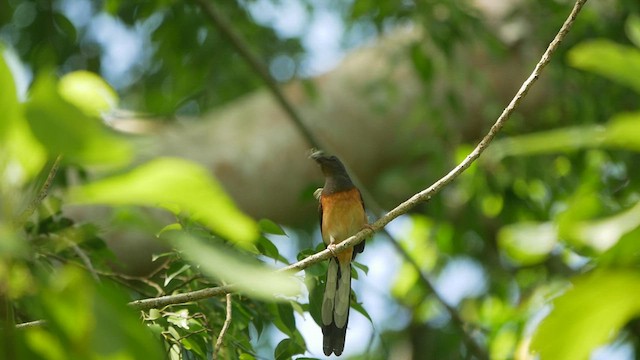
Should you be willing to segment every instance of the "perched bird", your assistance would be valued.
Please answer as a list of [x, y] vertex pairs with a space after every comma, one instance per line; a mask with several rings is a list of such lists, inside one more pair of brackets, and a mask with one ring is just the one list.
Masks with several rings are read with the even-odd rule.
[[319, 213], [322, 236], [324, 242], [334, 255], [329, 261], [326, 281], [326, 285], [321, 308], [321, 314], [323, 337], [323, 351], [328, 357], [332, 353], [338, 356], [342, 354], [344, 347], [350, 307], [351, 281], [351, 262], [357, 253], [361, 253], [365, 246], [365, 241], [338, 253], [333, 250], [337, 244], [368, 226], [368, 221], [361, 194], [351, 180], [344, 166], [336, 156], [328, 156], [321, 152], [314, 152], [311, 156], [320, 166], [325, 178], [325, 184], [319, 196]]

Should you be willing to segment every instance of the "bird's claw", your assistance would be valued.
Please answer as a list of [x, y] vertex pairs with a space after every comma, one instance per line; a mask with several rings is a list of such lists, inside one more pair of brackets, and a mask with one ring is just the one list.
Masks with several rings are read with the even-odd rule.
[[337, 255], [336, 246], [335, 244], [331, 244], [327, 245], [327, 248], [334, 257], [338, 256]]

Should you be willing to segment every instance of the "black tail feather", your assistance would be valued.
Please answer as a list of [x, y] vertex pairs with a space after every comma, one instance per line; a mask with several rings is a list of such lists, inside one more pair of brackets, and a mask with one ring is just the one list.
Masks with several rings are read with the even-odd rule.
[[[334, 321], [329, 325], [322, 325], [323, 339], [323, 351], [326, 356], [330, 356], [333, 352], [337, 356], [341, 355], [344, 349], [350, 308], [347, 311], [347, 320], [343, 328], [338, 328]], [[338, 284], [343, 274], [339, 266], [337, 276], [338, 280], [336, 283]], [[333, 258], [329, 261], [337, 261], [337, 258]], [[351, 276], [350, 271], [346, 276]]]
[[343, 351], [345, 343], [347, 325], [343, 328], [339, 328], [333, 323], [326, 326], [322, 326], [323, 338], [323, 350], [325, 355], [330, 356], [332, 352], [337, 356], [341, 355]]

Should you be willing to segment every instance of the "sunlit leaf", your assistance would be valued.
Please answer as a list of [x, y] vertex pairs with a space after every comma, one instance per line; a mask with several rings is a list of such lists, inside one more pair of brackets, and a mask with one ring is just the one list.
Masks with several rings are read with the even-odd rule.
[[604, 144], [610, 147], [626, 149], [636, 151], [640, 151], [640, 112], [636, 112], [632, 113], [623, 113], [615, 115], [608, 124], [606, 130], [603, 140]]
[[102, 114], [114, 109], [118, 103], [118, 97], [116, 93], [102, 78], [95, 74], [88, 71], [77, 71], [64, 75], [58, 83], [58, 89], [61, 96], [67, 101], [82, 110], [86, 115], [98, 118]]
[[636, 229], [622, 236], [616, 244], [601, 255], [597, 259], [598, 264], [605, 266], [613, 266], [617, 267], [626, 266], [634, 266], [640, 263], [640, 228], [636, 228]]
[[633, 13], [629, 15], [625, 24], [625, 28], [628, 38], [633, 42], [636, 47], [640, 48], [640, 16]]
[[586, 41], [577, 45], [569, 51], [568, 56], [569, 63], [573, 66], [583, 70], [589, 71], [605, 77], [611, 80], [630, 87], [640, 94], [640, 49], [635, 48], [618, 44], [609, 40], [599, 39], [598, 40]]
[[227, 283], [236, 285], [240, 291], [254, 297], [274, 301], [278, 295], [291, 296], [297, 295], [300, 291], [299, 283], [289, 274], [276, 272], [272, 269], [251, 259], [210, 244], [206, 244], [201, 240], [182, 232], [177, 232], [173, 234], [165, 233], [167, 237], [171, 239], [173, 245], [180, 250], [187, 259], [193, 263], [199, 265], [201, 272]]
[[557, 234], [557, 229], [553, 223], [517, 223], [500, 228], [498, 235], [498, 244], [501, 250], [512, 260], [522, 265], [530, 265], [544, 261], [554, 248], [558, 241]]
[[25, 111], [26, 117], [35, 136], [47, 149], [52, 156], [63, 154], [65, 161], [86, 164], [123, 164], [129, 161], [132, 155], [132, 150], [129, 144], [121, 138], [110, 132], [98, 119], [88, 116], [81, 110], [65, 100], [59, 93], [54, 79], [50, 76], [41, 76], [36, 81], [32, 89], [30, 99], [26, 104]]
[[4, 141], [7, 134], [19, 115], [20, 109], [16, 88], [12, 74], [4, 58], [5, 54], [1, 46], [0, 48], [0, 95], [0, 109], [2, 109], [3, 115], [2, 113], [3, 118], [0, 122], [0, 140]]
[[606, 218], [588, 221], [584, 221], [576, 223], [572, 230], [572, 237], [577, 239], [586, 245], [600, 252], [607, 250], [617, 243], [624, 235], [640, 227], [640, 202], [631, 208], [614, 215]]
[[486, 156], [487, 160], [497, 161], [508, 156], [526, 156], [574, 151], [580, 149], [600, 146], [605, 138], [605, 128], [601, 126], [590, 126], [575, 127], [559, 129], [518, 136], [509, 137], [494, 142], [487, 152]]
[[634, 294], [640, 293], [640, 273], [629, 271], [602, 271], [580, 277], [573, 281], [573, 286], [564, 294], [553, 300], [553, 310], [541, 323], [534, 335], [531, 346], [532, 350], [540, 355], [541, 359], [586, 359], [593, 350], [612, 340], [623, 325], [636, 316], [640, 315], [640, 302]]
[[85, 272], [73, 266], [61, 268], [52, 278], [51, 283], [47, 288], [43, 289], [38, 303], [41, 307], [51, 333], [65, 344], [65, 358], [88, 358], [90, 353], [105, 357], [122, 354], [129, 358], [158, 358], [162, 356], [159, 344], [140, 322], [138, 313], [126, 307], [127, 297], [111, 283], [105, 283], [98, 286]]
[[38, 172], [46, 160], [46, 155], [43, 147], [34, 137], [29, 128], [24, 117], [22, 105], [18, 102], [17, 91], [12, 74], [4, 59], [4, 51], [0, 51], [0, 109], [2, 109], [2, 118], [0, 122], [0, 151], [3, 155], [0, 159], [0, 181], [18, 185], [29, 179]]
[[205, 169], [191, 162], [174, 158], [159, 158], [136, 168], [127, 173], [107, 178], [71, 189], [68, 195], [70, 203], [84, 204], [131, 205], [154, 206], [161, 204], [177, 205], [180, 210], [187, 211], [195, 219], [201, 221], [221, 236], [240, 243], [248, 243], [258, 239], [258, 227], [252, 219], [240, 212], [219, 184], [209, 175]]
[[497, 141], [488, 149], [486, 159], [490, 161], [497, 161], [508, 156], [526, 156], [547, 154], [564, 153], [585, 149], [598, 148], [625, 149], [635, 151], [640, 151], [640, 112], [616, 114], [607, 124], [597, 126], [591, 125], [559, 129], [518, 136], [514, 136]]

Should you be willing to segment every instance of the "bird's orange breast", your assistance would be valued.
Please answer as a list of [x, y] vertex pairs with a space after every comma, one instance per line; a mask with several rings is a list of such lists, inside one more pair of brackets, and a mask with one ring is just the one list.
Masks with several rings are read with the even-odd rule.
[[[323, 194], [320, 199], [322, 206], [322, 236], [325, 244], [337, 244], [361, 230], [367, 222], [367, 217], [361, 199], [359, 191], [355, 188], [345, 191], [343, 191], [327, 195]], [[352, 249], [348, 249], [338, 255], [340, 261], [346, 260], [350, 261], [352, 254]]]

